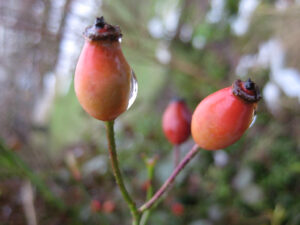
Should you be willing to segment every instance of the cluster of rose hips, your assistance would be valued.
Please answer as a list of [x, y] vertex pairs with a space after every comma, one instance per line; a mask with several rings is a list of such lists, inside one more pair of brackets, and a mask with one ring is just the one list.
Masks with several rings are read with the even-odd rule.
[[189, 110], [183, 100], [176, 100], [172, 101], [164, 112], [162, 124], [164, 132], [167, 138], [172, 144], [177, 145], [182, 143], [188, 138], [191, 132], [194, 140], [198, 145], [200, 147], [206, 150], [217, 150], [225, 148], [231, 145], [237, 141], [249, 127], [256, 113], [257, 102], [261, 99], [257, 86], [249, 78], [245, 83], [239, 80], [235, 81], [231, 87], [224, 88], [208, 96], [199, 103], [192, 116]]
[[[104, 121], [113, 121], [130, 107], [132, 100], [132, 93], [136, 87], [133, 82], [135, 79], [133, 71], [123, 55], [121, 48], [120, 40], [122, 36], [120, 28], [106, 23], [102, 17], [96, 20], [95, 24], [85, 30], [84, 35], [86, 40], [77, 64], [75, 76], [75, 90], [78, 100], [85, 111], [96, 119]], [[234, 82], [232, 86], [220, 90], [208, 96], [201, 101], [193, 113], [190, 112], [183, 100], [173, 100], [166, 109], [163, 116], [162, 122], [163, 130], [168, 140], [175, 146], [177, 146], [184, 142], [191, 133], [197, 147], [207, 150], [216, 150], [228, 147], [238, 140], [248, 128], [252, 121], [256, 111], [257, 103], [261, 97], [258, 88], [250, 79], [244, 82], [239, 80]], [[132, 214], [137, 218], [147, 209], [151, 207], [153, 203], [164, 191], [155, 195], [153, 201], [137, 210], [136, 206], [132, 202], [127, 192], [123, 190], [124, 194], [124, 198], [131, 206]], [[111, 156], [116, 179], [121, 191], [125, 188], [120, 177], [121, 175], [117, 164], [116, 153], [112, 151]], [[174, 175], [165, 186], [168, 187], [169, 183], [173, 181], [178, 171], [175, 171]], [[191, 159], [187, 158], [185, 162], [178, 165], [182, 167]], [[115, 148], [114, 143], [111, 148]]]
[[[107, 24], [102, 17], [97, 19], [95, 24], [91, 27], [87, 28], [84, 34], [86, 39], [85, 43], [76, 67], [75, 84], [75, 89], [77, 97], [82, 106], [87, 113], [99, 120], [108, 121], [114, 120], [128, 108], [130, 98], [132, 70], [125, 58], [121, 50], [120, 39], [122, 35], [119, 27]], [[190, 123], [192, 135], [195, 141], [201, 148], [209, 150], [215, 150], [225, 148], [238, 140], [249, 126], [253, 118], [258, 100], [261, 98], [257, 86], [250, 79], [245, 82], [238, 80], [230, 87], [225, 88], [210, 95], [201, 101], [194, 112], [192, 118], [190, 113], [185, 104], [182, 100], [176, 100], [171, 103], [166, 110], [163, 117], [163, 129], [169, 141], [175, 145], [184, 142], [188, 137], [190, 133]]]

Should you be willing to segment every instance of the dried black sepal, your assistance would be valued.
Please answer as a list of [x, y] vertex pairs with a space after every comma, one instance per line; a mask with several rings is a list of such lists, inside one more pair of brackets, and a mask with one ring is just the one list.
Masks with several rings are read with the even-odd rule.
[[[241, 80], [237, 80], [233, 83], [232, 90], [233, 94], [241, 98], [247, 102], [251, 103], [258, 102], [262, 97], [259, 90], [258, 86], [249, 78], [246, 82], [243, 82]], [[245, 91], [242, 86], [243, 84], [244, 83], [244, 87], [248, 90], [253, 92], [253, 94], [250, 94]]]
[[95, 23], [91, 26], [87, 27], [83, 34], [85, 38], [86, 38], [91, 41], [101, 41], [105, 40], [110, 41], [119, 41], [122, 36], [122, 34], [119, 26], [115, 25], [116, 26], [106, 23], [103, 16], [102, 17], [96, 18]]

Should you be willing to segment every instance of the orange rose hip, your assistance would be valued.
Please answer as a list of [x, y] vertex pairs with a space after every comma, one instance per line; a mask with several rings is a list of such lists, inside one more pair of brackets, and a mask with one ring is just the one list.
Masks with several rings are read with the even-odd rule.
[[85, 111], [95, 118], [104, 121], [108, 121], [113, 120], [126, 110], [128, 107], [131, 93], [133, 86], [132, 80], [136, 81], [134, 74], [126, 60], [122, 52], [121, 46], [119, 41], [122, 36], [120, 28], [106, 23], [102, 17], [97, 19], [94, 25], [86, 29], [84, 33], [85, 38], [85, 42], [76, 67], [74, 84], [77, 97], [81, 105]]
[[192, 119], [191, 130], [194, 141], [202, 148], [208, 150], [216, 150], [228, 147], [239, 139], [247, 129], [251, 123], [255, 112], [257, 103], [261, 98], [258, 87], [249, 79], [245, 82], [238, 80], [231, 86], [220, 90], [208, 96], [199, 103], [193, 114]]

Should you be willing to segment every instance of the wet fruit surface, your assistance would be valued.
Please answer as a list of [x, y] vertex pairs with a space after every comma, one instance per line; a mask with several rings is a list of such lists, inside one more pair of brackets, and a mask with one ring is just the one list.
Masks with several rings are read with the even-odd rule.
[[136, 85], [132, 81], [136, 82], [135, 77], [122, 52], [119, 40], [121, 34], [118, 27], [114, 27], [105, 23], [104, 20], [100, 24], [98, 19], [93, 27], [87, 29], [86, 34], [86, 40], [77, 64], [75, 75], [75, 91], [78, 99], [84, 110], [97, 119], [105, 121], [113, 120], [127, 109], [132, 95], [132, 91], [137, 91]]
[[[208, 150], [216, 150], [228, 147], [239, 139], [247, 129], [251, 123], [256, 109], [256, 103], [260, 97], [257, 98], [257, 101], [254, 100], [250, 102], [235, 94], [234, 93], [233, 87], [227, 87], [210, 95], [200, 102], [193, 114], [192, 121], [192, 135], [196, 143], [202, 148]], [[248, 90], [245, 88], [245, 84], [242, 84], [240, 91], [245, 92], [251, 96], [257, 95], [256, 90]]]

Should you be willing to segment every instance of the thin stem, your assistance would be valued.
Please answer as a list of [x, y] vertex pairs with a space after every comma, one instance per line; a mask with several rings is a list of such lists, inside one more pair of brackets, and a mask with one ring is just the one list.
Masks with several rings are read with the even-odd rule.
[[155, 163], [148, 163], [147, 168], [148, 181], [149, 183], [147, 189], [147, 200], [149, 200], [153, 195], [153, 183], [154, 171]]
[[107, 121], [106, 124], [106, 130], [108, 143], [110, 158], [112, 166], [113, 172], [117, 185], [118, 185], [124, 199], [127, 203], [133, 217], [133, 225], [139, 225], [140, 216], [141, 216], [137, 209], [135, 202], [132, 199], [125, 186], [121, 172], [119, 168], [119, 166], [116, 149], [114, 134], [114, 121]]
[[178, 145], [174, 145], [173, 149], [174, 159], [174, 168], [176, 168], [180, 161], [180, 146]]
[[[155, 163], [156, 159], [152, 159], [152, 162], [149, 163], [149, 160], [148, 163], [146, 159], [146, 163], [147, 168], [148, 182], [150, 182], [146, 185], [148, 185], [147, 190], [147, 201], [151, 199], [153, 195], [153, 184], [154, 170], [156, 162]], [[146, 225], [149, 218], [152, 210], [150, 209], [146, 211], [141, 218], [141, 222], [140, 225]]]
[[178, 174], [180, 173], [188, 163], [196, 154], [198, 151], [198, 145], [195, 144], [192, 148], [186, 155], [183, 159], [175, 169], [169, 177], [161, 187], [155, 194], [152, 198], [139, 208], [140, 213], [141, 212], [145, 212], [144, 211], [151, 208], [160, 198], [167, 190], [173, 182]]

